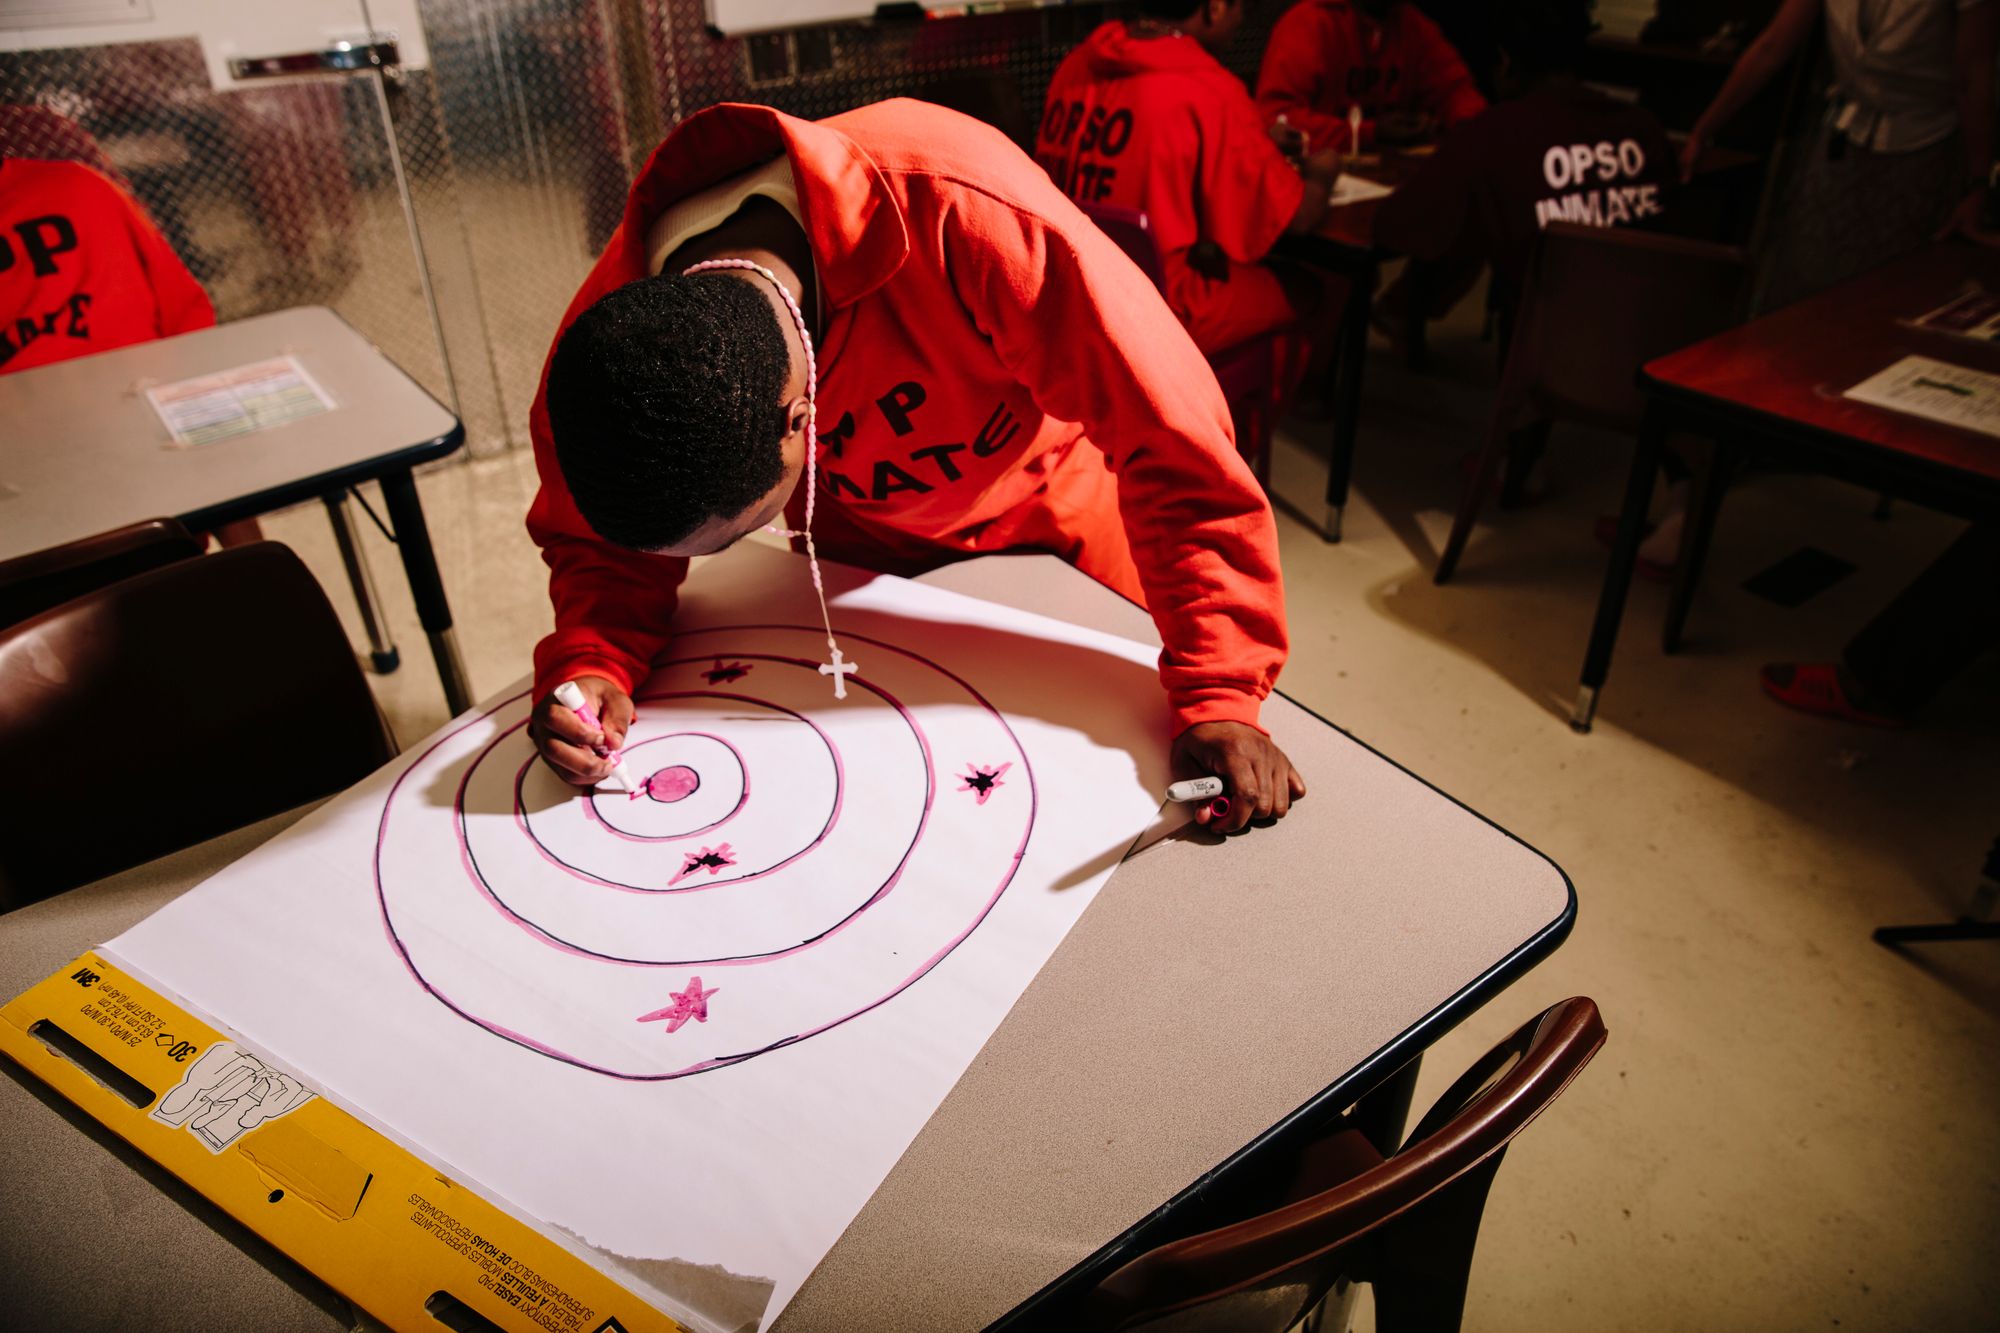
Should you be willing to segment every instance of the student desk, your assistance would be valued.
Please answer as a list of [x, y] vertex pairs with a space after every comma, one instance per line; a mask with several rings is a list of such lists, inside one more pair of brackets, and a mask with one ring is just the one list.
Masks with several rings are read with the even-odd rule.
[[[780, 1333], [867, 1329], [973, 1330], [989, 1325], [1063, 1327], [1059, 1301], [1145, 1245], [1173, 1199], [1312, 1136], [1317, 1124], [1416, 1058], [1425, 1046], [1553, 950], [1571, 928], [1575, 895], [1554, 863], [1282, 696], [1263, 716], [1313, 788], [1285, 821], [1232, 840], [1167, 840], [1139, 852], [1117, 871], [779, 1322]], [[242, 1235], [176, 1184], [75, 1132], [10, 1063], [0, 1085], [7, 1261], [19, 1308], [62, 1309], [73, 1326], [142, 1322], [166, 1309], [185, 1327], [333, 1328], [340, 1301], [253, 1240], [254, 1261], [229, 1242]], [[280, 830], [293, 813], [0, 919], [0, 990], [11, 996]], [[926, 576], [940, 586], [1150, 640], [1153, 627], [1140, 611], [1049, 557], [991, 557]]]
[[[378, 669], [390, 669], [395, 655], [378, 631], [343, 499], [348, 489], [368, 479], [380, 482], [400, 555], [453, 714], [473, 703], [411, 469], [457, 450], [465, 435], [457, 419], [332, 310], [315, 306], [289, 309], [0, 378], [0, 555], [0, 559], [38, 551], [136, 521], [170, 514], [200, 531], [310, 498], [325, 499], [373, 641]], [[176, 448], [143, 390], [288, 354], [293, 355], [334, 402], [333, 410], [209, 444]]]
[[[1334, 385], [1332, 447], [1322, 535], [1329, 542], [1340, 541], [1357, 432], [1362, 377], [1365, 364], [1369, 329], [1381, 265], [1393, 255], [1372, 240], [1374, 220], [1380, 198], [1332, 207], [1312, 233], [1281, 238], [1277, 251], [1348, 278], [1350, 288], [1342, 314]], [[1380, 150], [1377, 161], [1353, 167], [1353, 174], [1393, 188], [1412, 178], [1427, 156], [1427, 151]]]
[[[2000, 517], [2000, 439], [1843, 398], [1841, 392], [1910, 354], [2000, 374], [2000, 346], [1915, 328], [1904, 322], [1933, 311], [1973, 282], [2000, 292], [2000, 251], [1956, 240], [1918, 251], [1823, 292], [1647, 364], [1638, 373], [1648, 401], [1570, 725], [1589, 731], [1619, 628], [1662, 450], [1670, 434], [1681, 431], [1709, 438], [1729, 452], [1747, 448], [1968, 519]], [[1707, 471], [1716, 481], [1690, 500], [1689, 519], [1663, 637], [1668, 652], [1676, 648], [1720, 504], [1726, 457]]]

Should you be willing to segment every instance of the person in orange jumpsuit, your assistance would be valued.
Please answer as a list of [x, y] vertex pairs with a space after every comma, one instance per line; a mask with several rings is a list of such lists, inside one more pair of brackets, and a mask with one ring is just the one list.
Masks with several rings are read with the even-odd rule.
[[1107, 21], [1065, 59], [1051, 82], [1037, 139], [1036, 158], [1072, 199], [1144, 211], [1161, 255], [1167, 300], [1204, 353], [1213, 354], [1338, 310], [1323, 276], [1263, 262], [1281, 235], [1309, 231], [1327, 212], [1338, 156], [1330, 149], [1295, 169], [1268, 134], [1246, 87], [1217, 58], [1239, 28], [1246, 0], [1144, 0], [1138, 19]]
[[[1305, 785], [1256, 720], [1288, 647], [1274, 521], [1265, 496], [1236, 451], [1226, 406], [1205, 361], [1145, 276], [1063, 196], [1031, 159], [989, 126], [940, 108], [898, 99], [809, 123], [761, 106], [719, 105], [686, 120], [656, 151], [634, 186], [622, 222], [565, 315], [530, 417], [541, 487], [527, 521], [550, 569], [556, 628], [536, 649], [533, 736], [550, 766], [579, 785], [604, 779], [633, 712], [629, 694], [667, 640], [687, 557], [717, 551], [784, 514], [801, 526], [812, 369], [817, 365], [817, 539], [826, 555], [901, 574], [991, 551], [1048, 550], [1149, 608], [1165, 644], [1160, 661], [1177, 768], [1222, 775], [1234, 801], [1220, 828], [1283, 814]], [[602, 723], [592, 730], [552, 696], [575, 680]], [[748, 261], [764, 270], [686, 271], [715, 260]]]
[[214, 325], [216, 319], [209, 298], [137, 204], [110, 179], [80, 162], [0, 157], [0, 373], [10, 373]]
[[[1274, 25], [1258, 77], [1257, 104], [1268, 120], [1304, 134], [1309, 152], [1331, 147], [1352, 155], [1372, 146], [1378, 138], [1416, 139], [1447, 131], [1481, 113], [1487, 105], [1464, 61], [1429, 18], [1406, 0], [1301, 0]], [[1362, 111], [1360, 143], [1350, 142], [1350, 109]]]

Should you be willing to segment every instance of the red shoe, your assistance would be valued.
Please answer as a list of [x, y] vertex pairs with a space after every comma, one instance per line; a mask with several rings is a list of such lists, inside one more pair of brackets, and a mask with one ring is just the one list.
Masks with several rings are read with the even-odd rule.
[[1869, 726], [1899, 728], [1906, 725], [1907, 719], [1866, 710], [1854, 702], [1842, 680], [1842, 672], [1831, 663], [1771, 663], [1760, 668], [1759, 681], [1766, 693], [1781, 704], [1798, 711]]
[[[1635, 558], [1635, 573], [1641, 578], [1658, 583], [1671, 583], [1673, 579], [1673, 567], [1647, 558], [1642, 555]], [[1607, 550], [1614, 548], [1620, 519], [1613, 515], [1600, 515], [1596, 521], [1593, 531], [1594, 539]], [[1641, 538], [1651, 534], [1656, 525], [1646, 524]]]

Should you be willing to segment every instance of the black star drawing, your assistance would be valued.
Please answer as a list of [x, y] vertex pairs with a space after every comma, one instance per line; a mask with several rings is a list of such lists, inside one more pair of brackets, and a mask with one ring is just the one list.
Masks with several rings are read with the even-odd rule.
[[983, 806], [996, 788], [1005, 785], [1001, 776], [1013, 766], [1009, 762], [994, 767], [968, 763], [965, 773], [957, 775], [961, 778], [960, 791], [969, 791], [976, 794], [978, 804]]
[[743, 662], [732, 662], [726, 665], [718, 658], [712, 668], [700, 673], [712, 685], [740, 680], [749, 674], [752, 669], [751, 665]]

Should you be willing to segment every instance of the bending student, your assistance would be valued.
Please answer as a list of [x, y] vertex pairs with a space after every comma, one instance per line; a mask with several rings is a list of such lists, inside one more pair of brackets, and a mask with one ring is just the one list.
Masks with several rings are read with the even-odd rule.
[[[617, 748], [633, 713], [629, 694], [665, 643], [688, 557], [718, 551], [782, 516], [803, 525], [811, 392], [817, 381], [817, 543], [830, 557], [904, 574], [985, 552], [1045, 549], [1149, 608], [1164, 640], [1160, 672], [1172, 714], [1176, 767], [1224, 776], [1234, 798], [1222, 828], [1283, 814], [1305, 785], [1256, 721], [1287, 650], [1274, 521], [1263, 493], [1236, 452], [1226, 407], [1204, 360], [1146, 278], [997, 130], [935, 106], [892, 100], [812, 124], [760, 106], [718, 105], [687, 120], [659, 147], [634, 186], [623, 221], [568, 310], [530, 417], [541, 487], [527, 522], [550, 567], [556, 629], [537, 646], [533, 732], [540, 754], [570, 782], [592, 784], [612, 768], [592, 747]], [[551, 695], [575, 679], [603, 723], [595, 733]], [[747, 261], [751, 268], [686, 270], [713, 261]]]

